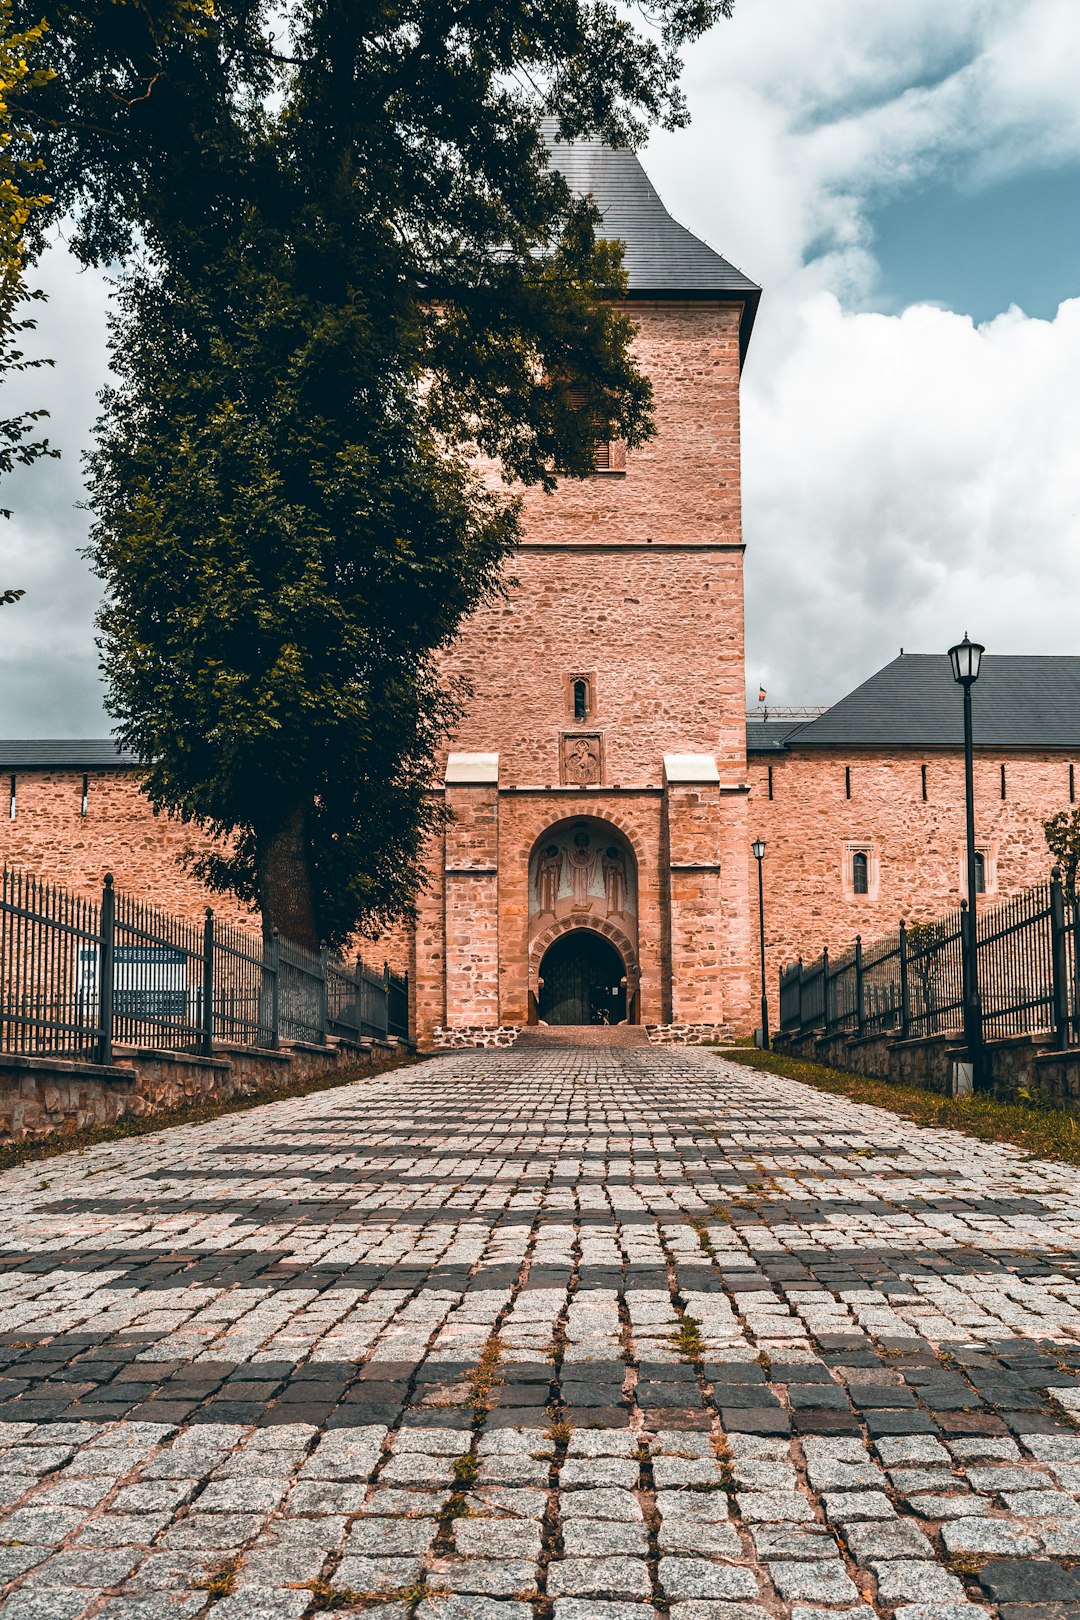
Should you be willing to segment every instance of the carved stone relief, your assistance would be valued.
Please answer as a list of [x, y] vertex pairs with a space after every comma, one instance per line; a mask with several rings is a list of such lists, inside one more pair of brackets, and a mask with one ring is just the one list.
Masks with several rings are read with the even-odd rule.
[[589, 785], [600, 784], [602, 780], [602, 745], [600, 733], [564, 734], [561, 747], [561, 777], [564, 784]]

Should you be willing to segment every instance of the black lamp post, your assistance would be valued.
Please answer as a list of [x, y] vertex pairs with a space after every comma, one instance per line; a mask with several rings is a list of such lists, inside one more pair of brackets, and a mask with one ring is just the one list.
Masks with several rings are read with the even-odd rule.
[[766, 845], [764, 840], [758, 839], [751, 844], [752, 852], [757, 862], [758, 875], [759, 907], [760, 970], [761, 978], [761, 1028], [763, 1049], [768, 1049], [770, 1045], [768, 1000], [767, 995], [764, 926], [763, 875], [763, 863]]
[[968, 891], [965, 945], [964, 1025], [968, 1059], [972, 1066], [972, 1089], [980, 1090], [983, 1084], [983, 1066], [981, 1004], [978, 980], [976, 901], [977, 890], [973, 774], [972, 703], [971, 689], [979, 675], [984, 646], [970, 641], [965, 631], [964, 641], [950, 648], [949, 654], [954, 680], [963, 687], [964, 726], [967, 884]]

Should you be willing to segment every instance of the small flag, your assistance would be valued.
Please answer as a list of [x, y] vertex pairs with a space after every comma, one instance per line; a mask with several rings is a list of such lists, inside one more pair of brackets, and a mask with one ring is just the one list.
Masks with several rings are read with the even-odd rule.
[[759, 686], [758, 702], [763, 704], [766, 700], [766, 690], [763, 686]]

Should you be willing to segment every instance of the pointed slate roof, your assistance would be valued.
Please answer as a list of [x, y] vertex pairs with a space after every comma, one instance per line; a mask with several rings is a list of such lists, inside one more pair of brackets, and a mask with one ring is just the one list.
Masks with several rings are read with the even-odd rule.
[[[799, 750], [806, 748], [963, 748], [963, 710], [960, 690], [954, 682], [947, 653], [922, 655], [902, 654], [819, 717], [801, 726], [785, 740], [784, 747]], [[986, 654], [973, 693], [973, 734], [976, 747], [1003, 749], [1080, 749], [1080, 656]]]
[[762, 289], [671, 216], [633, 150], [611, 148], [596, 137], [567, 143], [554, 140], [554, 122], [549, 120], [546, 130], [554, 163], [577, 196], [591, 196], [604, 219], [599, 233], [605, 240], [622, 240], [631, 298], [694, 300], [712, 299], [737, 300], [743, 305], [739, 347], [744, 358]]

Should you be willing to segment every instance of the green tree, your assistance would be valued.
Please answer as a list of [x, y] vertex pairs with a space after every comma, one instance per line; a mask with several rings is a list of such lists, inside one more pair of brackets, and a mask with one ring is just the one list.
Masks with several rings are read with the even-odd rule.
[[[35, 330], [36, 322], [24, 313], [24, 304], [44, 298], [40, 289], [28, 290], [25, 275], [28, 227], [52, 199], [39, 188], [42, 159], [30, 153], [31, 139], [12, 109], [22, 93], [43, 91], [53, 77], [49, 67], [32, 65], [47, 31], [42, 22], [17, 30], [13, 25], [11, 0], [0, 0], [0, 383], [8, 382], [14, 375], [52, 363], [42, 358], [27, 358], [22, 346], [23, 334]], [[58, 455], [47, 439], [32, 437], [37, 423], [49, 414], [43, 409], [27, 409], [0, 417], [0, 481], [18, 465], [30, 465], [41, 457]], [[26, 593], [19, 588], [0, 589], [0, 605], [11, 605]], [[0, 508], [0, 516], [11, 517], [10, 508]]]
[[1048, 849], [1056, 864], [1060, 867], [1065, 891], [1075, 904], [1078, 896], [1078, 880], [1080, 876], [1080, 806], [1072, 811], [1060, 811], [1043, 823], [1044, 836]]
[[[260, 903], [265, 922], [309, 943], [379, 926], [406, 910], [421, 874], [421, 848], [439, 813], [429, 790], [434, 753], [462, 698], [440, 680], [439, 658], [466, 614], [495, 590], [518, 535], [517, 486], [590, 473], [597, 439], [619, 437], [636, 446], [651, 432], [648, 383], [633, 364], [619, 250], [595, 237], [596, 215], [549, 165], [542, 118], [565, 137], [598, 131], [611, 141], [635, 141], [650, 123], [684, 118], [677, 82], [680, 50], [731, 5], [667, 3], [651, 23], [579, 0], [537, 4], [356, 4], [354, 0], [304, 0], [293, 8], [290, 40], [280, 48], [241, 6], [166, 22], [160, 54], [179, 64], [155, 78], [152, 52], [128, 78], [147, 89], [122, 115], [142, 121], [165, 85], [176, 144], [159, 152], [153, 131], [112, 221], [79, 188], [70, 115], [54, 145], [88, 257], [122, 248], [125, 212], [148, 249], [125, 279], [113, 330], [114, 373], [91, 466], [95, 564], [107, 583], [102, 652], [120, 738], [146, 761], [151, 801], [226, 840], [200, 868], [212, 882]], [[93, 136], [99, 182], [110, 161], [103, 137]], [[478, 456], [499, 464], [505, 483], [480, 477]], [[177, 154], [192, 168], [171, 196]], [[196, 84], [186, 104], [176, 86]]]

